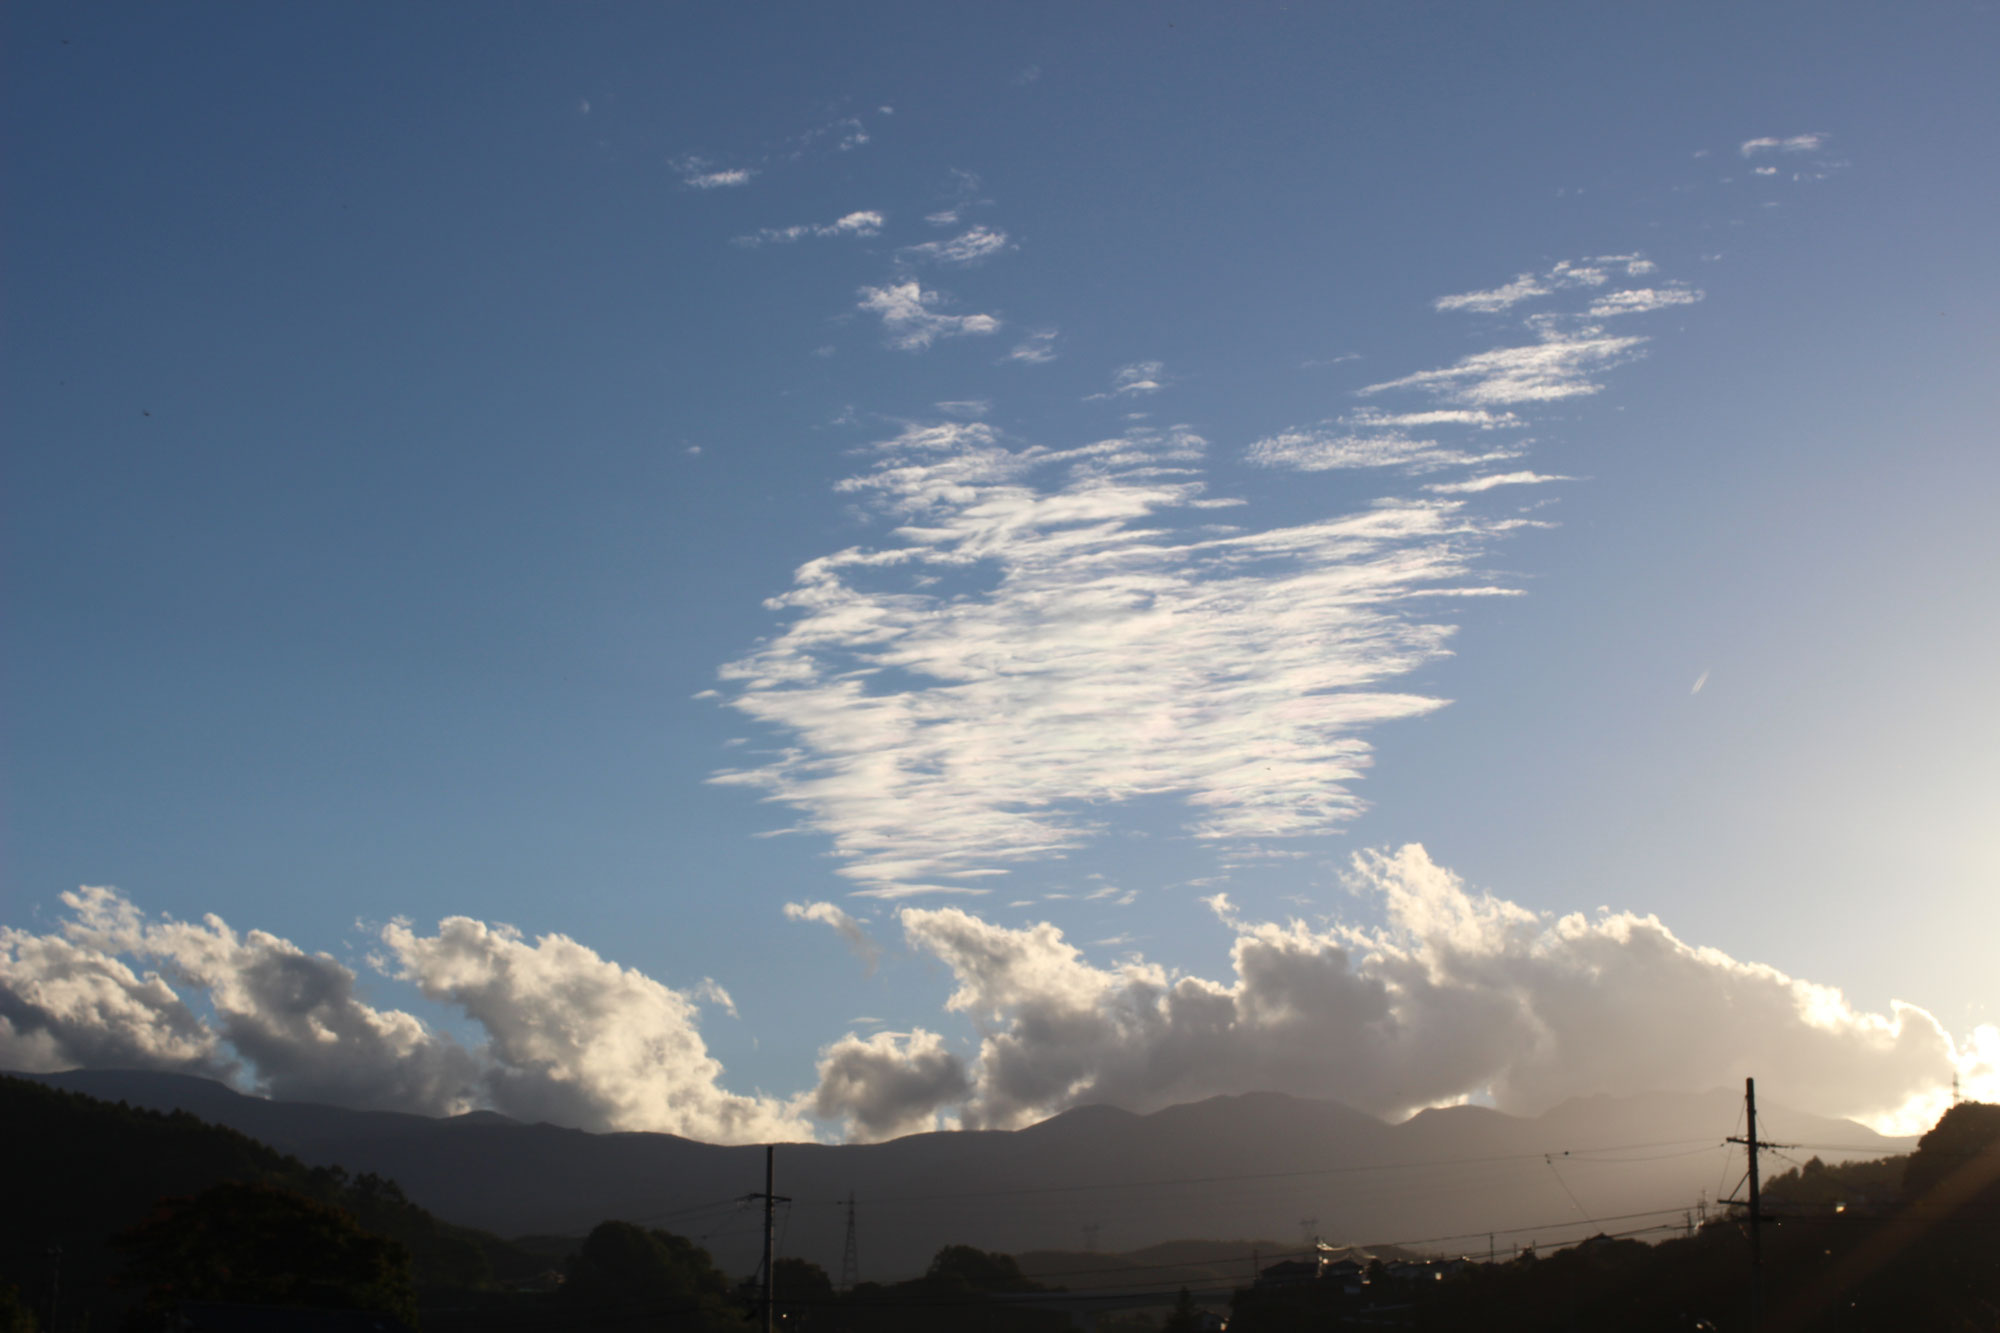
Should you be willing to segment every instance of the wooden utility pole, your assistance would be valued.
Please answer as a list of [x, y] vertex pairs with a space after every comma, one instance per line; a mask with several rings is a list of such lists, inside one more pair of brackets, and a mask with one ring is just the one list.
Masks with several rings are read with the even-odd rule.
[[1761, 1141], [1758, 1136], [1754, 1078], [1745, 1078], [1746, 1135], [1740, 1137], [1732, 1136], [1726, 1141], [1744, 1145], [1747, 1151], [1748, 1163], [1747, 1182], [1752, 1264], [1751, 1327], [1754, 1333], [1761, 1317], [1763, 1275], [1761, 1249], [1761, 1225], [1765, 1218], [1761, 1211], [1759, 1152], [1761, 1148], [1778, 1148], [1796, 1146]]
[[[763, 1326], [766, 1333], [772, 1333], [774, 1326], [774, 1254], [775, 1242], [774, 1145], [766, 1145], [766, 1176], [764, 1196], [763, 1289]], [[1754, 1139], [1754, 1120], [1751, 1133]]]
[[1752, 1313], [1754, 1330], [1761, 1315], [1762, 1280], [1760, 1174], [1758, 1153], [1760, 1145], [1757, 1132], [1754, 1078], [1746, 1078], [1746, 1138], [1748, 1165], [1749, 1206], [1751, 1218], [1753, 1287]]
[[762, 1285], [762, 1326], [766, 1333], [773, 1333], [774, 1321], [775, 1208], [778, 1203], [791, 1201], [788, 1197], [774, 1195], [774, 1169], [775, 1145], [766, 1145], [766, 1177], [764, 1193], [744, 1196], [748, 1199], [762, 1199], [764, 1206]]

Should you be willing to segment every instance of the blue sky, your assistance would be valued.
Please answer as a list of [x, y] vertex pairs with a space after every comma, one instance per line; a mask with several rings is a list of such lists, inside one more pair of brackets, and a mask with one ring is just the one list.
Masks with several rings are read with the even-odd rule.
[[[943, 1123], [1016, 1123], [1092, 1097], [1141, 1106], [1266, 1084], [1398, 1112], [1465, 1095], [1528, 1111], [1564, 1094], [1694, 1085], [1795, 1067], [1799, 1104], [1883, 1119], [1934, 1102], [1953, 1067], [1982, 1087], [2000, 1050], [1989, 958], [2000, 934], [1994, 415], [1994, 13], [1980, 6], [1342, 7], [1093, 6], [76, 8], [14, 5], [8, 35], [5, 975], [9, 1064], [150, 1063], [227, 1073], [248, 1087], [426, 1110], [481, 1103], [597, 1126], [873, 1134]], [[1608, 1054], [1694, 1029], [1701, 1048], [1633, 1069]], [[1372, 1034], [1336, 1061], [1330, 1029]]]

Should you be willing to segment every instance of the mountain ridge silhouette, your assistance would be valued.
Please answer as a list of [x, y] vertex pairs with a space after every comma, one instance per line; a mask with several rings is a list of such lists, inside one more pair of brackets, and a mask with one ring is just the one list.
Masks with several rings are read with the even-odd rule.
[[[939, 1131], [871, 1144], [780, 1144], [776, 1192], [789, 1198], [781, 1250], [839, 1272], [849, 1193], [854, 1194], [863, 1277], [882, 1281], [916, 1273], [947, 1242], [1009, 1252], [1092, 1249], [1128, 1251], [1186, 1238], [1317, 1234], [1330, 1242], [1479, 1254], [1533, 1241], [1549, 1244], [1605, 1230], [1677, 1226], [1705, 1200], [1713, 1206], [1741, 1176], [1741, 1151], [1726, 1147], [1740, 1099], [1727, 1088], [1709, 1093], [1574, 1099], [1533, 1118], [1476, 1106], [1434, 1108], [1392, 1125], [1340, 1103], [1265, 1092], [1225, 1095], [1142, 1114], [1107, 1106], [1080, 1107], [1018, 1130]], [[412, 1200], [443, 1218], [505, 1235], [578, 1234], [613, 1216], [686, 1234], [709, 1247], [731, 1272], [754, 1266], [762, 1217], [741, 1198], [763, 1187], [762, 1147], [717, 1145], [651, 1132], [592, 1133], [480, 1111], [447, 1118], [260, 1099], [197, 1076], [135, 1070], [80, 1070], [15, 1076], [152, 1109], [179, 1109], [230, 1127], [312, 1164], [333, 1163], [394, 1178]], [[1760, 1100], [1760, 1131], [1832, 1160], [1909, 1152], [1913, 1142]]]

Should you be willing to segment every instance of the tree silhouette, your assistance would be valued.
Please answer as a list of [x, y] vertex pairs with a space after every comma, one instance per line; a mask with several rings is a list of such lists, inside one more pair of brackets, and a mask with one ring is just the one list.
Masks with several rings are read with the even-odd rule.
[[1966, 1102], [1952, 1106], [1919, 1141], [1916, 1152], [1908, 1159], [1904, 1181], [1905, 1193], [1914, 1200], [1947, 1185], [1953, 1192], [2000, 1204], [2000, 1104]]
[[36, 1333], [38, 1326], [34, 1316], [12, 1284], [0, 1283], [0, 1333]]
[[414, 1325], [416, 1309], [408, 1252], [400, 1243], [363, 1231], [346, 1211], [268, 1185], [224, 1182], [188, 1198], [165, 1200], [147, 1220], [120, 1235], [114, 1243], [127, 1256], [125, 1283], [143, 1288], [143, 1316], [157, 1321], [182, 1302], [203, 1301], [377, 1311]]
[[1184, 1286], [1179, 1289], [1170, 1313], [1162, 1327], [1162, 1333], [1197, 1333], [1200, 1328], [1200, 1311], [1188, 1288]]
[[924, 1279], [927, 1285], [956, 1292], [990, 1294], [1034, 1291], [1040, 1286], [1026, 1278], [1015, 1259], [1009, 1254], [983, 1251], [968, 1245], [956, 1244], [942, 1247], [933, 1258]]
[[706, 1251], [685, 1238], [660, 1230], [649, 1230], [625, 1221], [606, 1221], [593, 1229], [573, 1260], [563, 1291], [564, 1301], [602, 1327], [666, 1327], [711, 1330], [745, 1329], [748, 1323], [730, 1300], [729, 1284]]

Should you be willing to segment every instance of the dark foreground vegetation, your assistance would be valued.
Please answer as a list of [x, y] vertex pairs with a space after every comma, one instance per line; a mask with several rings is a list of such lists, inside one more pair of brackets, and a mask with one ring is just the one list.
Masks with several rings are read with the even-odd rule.
[[329, 1167], [312, 1168], [236, 1132], [206, 1124], [190, 1114], [139, 1110], [11, 1078], [0, 1078], [0, 1118], [9, 1148], [5, 1206], [0, 1208], [0, 1333], [32, 1314], [46, 1330], [52, 1311], [58, 1329], [117, 1330], [183, 1301], [371, 1309], [410, 1322], [421, 1297], [529, 1279], [547, 1260], [490, 1235], [442, 1222], [407, 1200], [393, 1180]]
[[[1430, 1330], [1694, 1330], [1883, 1330], [1965, 1331], [2000, 1329], [2000, 1105], [1969, 1103], [1952, 1108], [1909, 1157], [1829, 1168], [1816, 1160], [1770, 1181], [1763, 1203], [1761, 1284], [1753, 1283], [1752, 1239], [1746, 1218], [1713, 1221], [1693, 1235], [1656, 1245], [1600, 1236], [1557, 1253], [1410, 1280], [1377, 1271], [1366, 1284], [1315, 1282], [1238, 1292], [1230, 1325], [1232, 1333], [1380, 1326]], [[1761, 1318], [1752, 1320], [1759, 1285]]]
[[[0, 1333], [181, 1329], [422, 1330], [750, 1330], [760, 1326], [753, 1288], [730, 1280], [692, 1240], [622, 1221], [603, 1222], [584, 1238], [503, 1239], [431, 1218], [387, 1179], [306, 1165], [186, 1114], [139, 1111], [15, 1079], [0, 1079], [0, 1117], [10, 1145], [7, 1200], [0, 1212]], [[1761, 1330], [2000, 1329], [2000, 1105], [1955, 1106], [1907, 1157], [1829, 1167], [1815, 1160], [1768, 1182], [1762, 1239]], [[1603, 1236], [1556, 1253], [1498, 1264], [1391, 1264], [1314, 1276], [1310, 1268], [1235, 1291], [1226, 1311], [1235, 1333], [1373, 1327], [1504, 1330], [1738, 1330], [1752, 1328], [1752, 1244], [1747, 1220], [1732, 1217], [1660, 1245]], [[776, 1263], [777, 1322], [799, 1333], [899, 1333], [938, 1329], [1054, 1333], [1088, 1310], [1104, 1333], [1186, 1333], [1214, 1325], [1224, 1299], [1214, 1291], [1151, 1309], [1099, 1308], [1029, 1279], [1012, 1257], [947, 1244], [920, 1278], [839, 1292], [821, 1268], [793, 1258]]]

